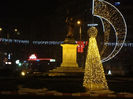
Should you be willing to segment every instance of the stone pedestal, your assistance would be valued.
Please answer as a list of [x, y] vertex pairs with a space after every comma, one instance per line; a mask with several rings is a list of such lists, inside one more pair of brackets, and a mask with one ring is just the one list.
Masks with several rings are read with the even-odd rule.
[[49, 76], [79, 76], [83, 75], [84, 71], [84, 69], [83, 68], [79, 68], [77, 62], [77, 46], [79, 45], [75, 44], [61, 44], [62, 48], [62, 62], [61, 66], [49, 71]]
[[62, 52], [63, 50], [62, 55], [62, 62], [61, 67], [78, 67], [77, 60], [77, 46], [79, 45], [75, 44], [61, 44], [62, 48]]

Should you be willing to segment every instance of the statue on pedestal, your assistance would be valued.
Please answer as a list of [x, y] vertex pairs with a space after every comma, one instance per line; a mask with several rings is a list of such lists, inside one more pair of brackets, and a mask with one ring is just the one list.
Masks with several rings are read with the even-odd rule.
[[67, 25], [68, 29], [67, 35], [65, 39], [64, 43], [75, 43], [74, 36], [74, 19], [71, 17], [67, 17], [66, 20]]

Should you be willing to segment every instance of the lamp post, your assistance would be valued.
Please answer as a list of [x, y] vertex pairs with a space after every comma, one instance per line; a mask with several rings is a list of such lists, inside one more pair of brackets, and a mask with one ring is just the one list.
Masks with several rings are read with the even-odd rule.
[[2, 32], [1, 34], [2, 31], [2, 28], [0, 26], [0, 36], [2, 36]]
[[2, 29], [0, 26], [0, 31], [1, 33]]
[[15, 37], [19, 38], [20, 34], [20, 31], [16, 28], [14, 29]]
[[16, 28], [13, 30], [16, 32], [18, 32], [18, 29]]
[[79, 25], [79, 29], [80, 39], [80, 42], [82, 38], [81, 37], [82, 30], [81, 29], [81, 21], [79, 19], [77, 22], [77, 25]]
[[80, 48], [79, 52], [78, 56], [79, 54], [79, 63], [82, 68], [83, 63], [82, 62], [83, 58], [81, 48], [82, 50], [81, 46], [82, 48], [82, 41], [81, 43], [82, 38], [82, 34], [81, 36], [82, 31], [81, 26], [82, 24], [80, 20], [77, 20], [77, 24], [79, 27], [79, 50]]

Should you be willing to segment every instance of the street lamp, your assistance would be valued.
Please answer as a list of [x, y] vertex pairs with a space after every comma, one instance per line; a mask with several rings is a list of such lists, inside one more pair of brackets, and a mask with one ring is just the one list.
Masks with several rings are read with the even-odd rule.
[[83, 60], [82, 62], [83, 57], [82, 56], [84, 55], [81, 55], [82, 51], [81, 52], [82, 47], [81, 49], [82, 46], [81, 37], [82, 30], [81, 32], [81, 21], [79, 20], [77, 20], [77, 24], [79, 27], [79, 37], [80, 35], [79, 47], [78, 46], [80, 54], [79, 55], [79, 60], [80, 58], [79, 65], [80, 65], [82, 66], [83, 62], [82, 64]]
[[20, 35], [20, 33], [18, 29], [16, 28], [15, 27], [14, 32], [18, 35]]
[[80, 19], [79, 21], [78, 19], [77, 24], [80, 25], [81, 23]]
[[77, 22], [77, 25], [79, 25], [79, 29], [80, 39], [81, 42], [81, 21], [79, 19]]
[[19, 30], [15, 28], [14, 31], [17, 32]]
[[2, 28], [0, 26], [0, 38], [2, 35]]
[[0, 33], [2, 30], [2, 28], [0, 28]]

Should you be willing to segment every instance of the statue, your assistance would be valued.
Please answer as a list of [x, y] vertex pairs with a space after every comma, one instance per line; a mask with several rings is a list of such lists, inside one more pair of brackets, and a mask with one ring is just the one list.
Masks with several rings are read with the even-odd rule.
[[67, 25], [68, 29], [67, 35], [64, 42], [67, 43], [75, 43], [74, 36], [73, 32], [74, 34], [74, 19], [71, 17], [67, 17], [66, 20]]

